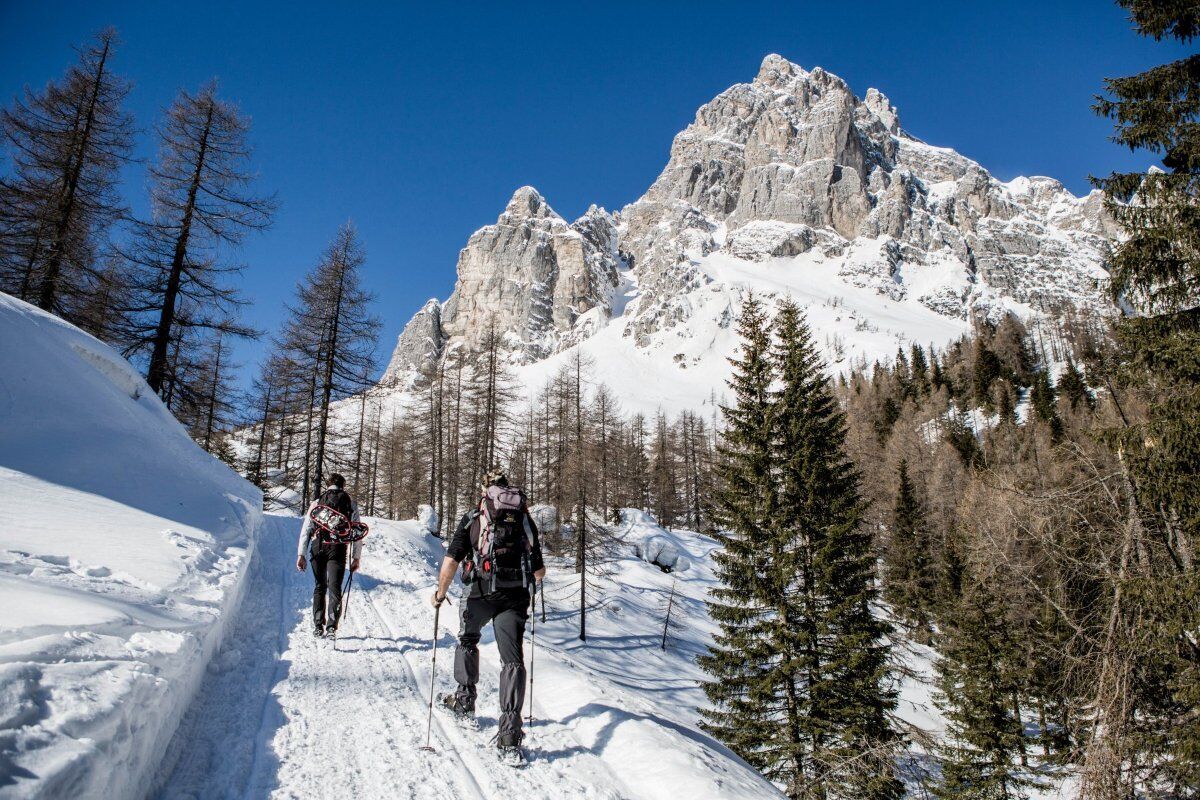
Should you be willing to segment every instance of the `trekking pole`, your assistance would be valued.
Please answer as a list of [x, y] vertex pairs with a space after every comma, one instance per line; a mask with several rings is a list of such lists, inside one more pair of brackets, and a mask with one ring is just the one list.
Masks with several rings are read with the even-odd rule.
[[[426, 745], [420, 748], [423, 751], [432, 752], [436, 752], [430, 744], [431, 737], [432, 713], [434, 698], [436, 667], [436, 660], [440, 614], [440, 605], [435, 607], [434, 633], [433, 636], [433, 650], [431, 668], [430, 691], [427, 726], [427, 738]], [[449, 599], [447, 595], [445, 602], [449, 603]]]
[[[349, 573], [344, 593], [344, 599], [341, 611], [341, 616], [348, 618], [350, 592], [352, 588], [353, 579], [355, 571], [348, 566]], [[353, 559], [348, 553], [348, 560], [353, 564]]]
[[532, 729], [533, 719], [534, 679], [534, 664], [536, 649], [536, 628], [537, 616], [536, 612], [537, 600], [537, 591], [535, 586], [535, 591], [531, 593], [532, 611], [531, 645], [529, 675], [529, 697], [528, 726]]

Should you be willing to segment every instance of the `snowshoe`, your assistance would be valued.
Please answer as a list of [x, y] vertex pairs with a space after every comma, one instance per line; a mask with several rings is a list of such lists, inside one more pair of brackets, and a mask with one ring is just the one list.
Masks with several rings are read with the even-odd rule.
[[518, 745], [499, 745], [498, 752], [501, 763], [514, 768], [525, 766], [528, 762], [525, 754], [522, 748]]
[[474, 706], [464, 701], [455, 693], [445, 695], [442, 699], [442, 705], [452, 713], [457, 722], [468, 726], [477, 728], [477, 723], [474, 714]]

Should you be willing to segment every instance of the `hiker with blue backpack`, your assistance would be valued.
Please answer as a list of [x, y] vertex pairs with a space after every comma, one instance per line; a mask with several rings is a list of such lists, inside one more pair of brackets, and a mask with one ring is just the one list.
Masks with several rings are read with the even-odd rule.
[[304, 572], [307, 562], [311, 561], [314, 583], [312, 611], [315, 637], [335, 638], [342, 612], [343, 580], [347, 566], [352, 574], [359, 569], [363, 537], [368, 530], [360, 519], [356, 503], [345, 490], [345, 478], [334, 472], [328, 479], [329, 486], [313, 501], [305, 515], [298, 543], [297, 570]]
[[521, 489], [510, 486], [504, 473], [497, 470], [487, 475], [478, 507], [462, 517], [447, 548], [431, 603], [439, 610], [456, 573], [460, 571], [468, 589], [461, 608], [461, 621], [453, 672], [459, 688], [443, 698], [443, 705], [461, 719], [471, 719], [475, 711], [479, 665], [478, 645], [483, 627], [491, 621], [502, 664], [500, 676], [500, 715], [497, 742], [503, 761], [520, 764], [524, 757], [520, 747], [523, 737], [521, 711], [524, 701], [526, 672], [523, 651], [523, 639], [534, 590], [546, 574], [537, 529]]

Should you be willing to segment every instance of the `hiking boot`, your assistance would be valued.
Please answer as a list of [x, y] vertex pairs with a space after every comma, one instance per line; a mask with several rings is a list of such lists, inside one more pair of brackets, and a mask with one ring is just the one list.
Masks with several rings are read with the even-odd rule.
[[315, 625], [314, 627], [313, 634], [314, 638], [322, 638], [324, 635], [324, 629], [322, 625]]
[[325, 633], [326, 638], [336, 638], [337, 628], [332, 626], [326, 628]]
[[498, 754], [501, 762], [509, 766], [518, 767], [526, 763], [525, 754], [520, 744], [522, 738], [521, 734], [513, 733], [509, 734], [502, 734], [497, 737]]
[[452, 693], [444, 696], [441, 703], [458, 718], [464, 720], [472, 719], [475, 711], [474, 704], [466, 701], [459, 697], [459, 695]]

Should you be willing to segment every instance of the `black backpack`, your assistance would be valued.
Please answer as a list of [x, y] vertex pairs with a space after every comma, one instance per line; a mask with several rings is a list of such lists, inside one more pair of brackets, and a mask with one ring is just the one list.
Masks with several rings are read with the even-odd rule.
[[321, 494], [309, 515], [316, 527], [318, 534], [315, 538], [314, 546], [326, 547], [352, 540], [352, 528], [351, 517], [353, 513], [353, 506], [349, 495], [343, 490], [336, 487], [330, 487]]
[[476, 562], [466, 572], [473, 573], [472, 578], [480, 582], [486, 594], [499, 588], [518, 587], [528, 588], [532, 581], [530, 562], [532, 542], [526, 519], [528, 513], [523, 491], [514, 487], [489, 486], [480, 506], [476, 538], [472, 542]]

